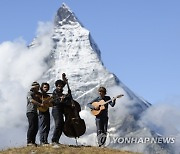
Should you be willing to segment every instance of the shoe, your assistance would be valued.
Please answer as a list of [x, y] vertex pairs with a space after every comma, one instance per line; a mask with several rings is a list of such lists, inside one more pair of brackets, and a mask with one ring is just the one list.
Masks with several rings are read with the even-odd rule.
[[49, 143], [41, 143], [40, 146], [45, 146], [43, 147], [49, 146]]
[[32, 143], [28, 143], [27, 146], [33, 146], [35, 144]]
[[60, 147], [60, 143], [58, 142], [52, 142], [51, 144], [53, 148], [59, 148]]
[[27, 146], [37, 147], [37, 144], [35, 143], [28, 143]]
[[51, 147], [55, 148], [59, 148], [60, 147], [59, 144], [56, 144]]
[[60, 145], [60, 143], [58, 142], [53, 142], [49, 144], [53, 145]]

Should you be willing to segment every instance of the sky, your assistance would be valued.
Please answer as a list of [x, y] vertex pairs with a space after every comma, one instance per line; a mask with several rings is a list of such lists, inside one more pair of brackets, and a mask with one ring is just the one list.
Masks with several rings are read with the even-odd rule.
[[179, 72], [180, 64], [180, 8], [180, 0], [153, 0], [149, 1], [139, 0], [133, 1], [135, 0], [88, 0], [90, 1], [78, 0], [74, 1], [70, 0], [58, 0], [54, 1], [46, 0], [33, 0], [29, 1], [19, 0], [14, 1], [6, 0], [0, 0], [0, 44], [7, 41], [14, 41], [20, 38], [24, 40], [27, 45], [31, 42], [36, 35], [39, 22], [53, 22], [56, 12], [63, 2], [67, 4], [75, 14], [84, 26], [85, 28], [89, 30], [94, 40], [97, 44], [101, 52], [102, 59], [105, 66], [109, 71], [113, 73], [130, 89], [136, 94], [152, 104], [164, 102], [167, 103], [177, 103], [180, 98], [180, 94], [179, 90], [180, 84], [180, 70]]

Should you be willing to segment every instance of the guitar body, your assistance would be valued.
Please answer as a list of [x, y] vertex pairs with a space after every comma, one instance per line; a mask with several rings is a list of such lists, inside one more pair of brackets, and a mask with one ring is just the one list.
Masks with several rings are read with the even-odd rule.
[[99, 107], [100, 106], [99, 110], [93, 109], [95, 110], [91, 110], [91, 113], [95, 116], [99, 115], [101, 111], [105, 109], [104, 103], [106, 102], [103, 100], [102, 100], [98, 102], [94, 102], [91, 104], [95, 107]]
[[49, 98], [44, 98], [43, 101], [44, 106], [42, 107], [38, 107], [38, 110], [41, 112], [45, 112], [49, 109], [48, 108], [53, 106], [52, 102], [53, 100], [53, 98], [51, 97], [47, 97]]
[[48, 110], [49, 106], [47, 104], [42, 107], [38, 107], [38, 110], [41, 112], [46, 112]]
[[110, 102], [110, 101], [114, 101], [114, 100], [123, 96], [125, 95], [122, 94], [117, 96], [111, 100], [109, 100], [105, 102], [104, 100], [100, 100], [99, 102], [93, 102], [92, 105], [93, 106], [96, 108], [100, 107], [99, 108], [98, 110], [96, 109], [92, 109], [91, 112], [94, 116], [96, 116], [100, 114], [103, 109], [104, 111], [105, 107], [104, 105]]

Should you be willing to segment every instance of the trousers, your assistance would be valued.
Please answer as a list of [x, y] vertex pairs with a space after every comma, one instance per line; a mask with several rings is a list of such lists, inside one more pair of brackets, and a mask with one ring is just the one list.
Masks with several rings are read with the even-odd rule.
[[53, 134], [52, 141], [53, 142], [59, 143], [59, 140], [63, 130], [64, 125], [64, 121], [63, 112], [62, 112], [57, 109], [53, 109], [52, 111], [52, 115], [54, 119], [54, 123], [55, 123]]
[[28, 112], [26, 115], [28, 119], [29, 127], [28, 125], [27, 138], [27, 144], [30, 143], [31, 143], [35, 144], [37, 132], [38, 132], [38, 114], [33, 112]]
[[40, 144], [47, 143], [48, 143], [48, 136], [50, 129], [50, 115], [49, 111], [44, 113], [39, 113], [39, 126], [40, 140]]
[[97, 134], [98, 145], [100, 146], [105, 144], [107, 135], [107, 131], [108, 121], [108, 117], [102, 117], [100, 118], [96, 118], [96, 122]]

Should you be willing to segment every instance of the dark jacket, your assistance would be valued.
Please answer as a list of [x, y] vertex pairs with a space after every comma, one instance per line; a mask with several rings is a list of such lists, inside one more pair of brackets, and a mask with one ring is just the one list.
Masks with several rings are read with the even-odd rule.
[[53, 96], [54, 100], [53, 105], [53, 110], [56, 109], [54, 110], [58, 110], [62, 112], [63, 112], [64, 107], [64, 103], [60, 101], [62, 100], [59, 98], [65, 94], [59, 92], [55, 89], [53, 92]]

